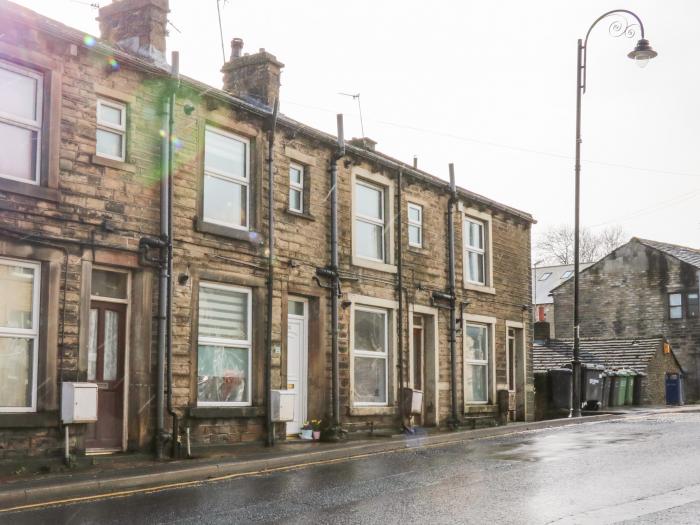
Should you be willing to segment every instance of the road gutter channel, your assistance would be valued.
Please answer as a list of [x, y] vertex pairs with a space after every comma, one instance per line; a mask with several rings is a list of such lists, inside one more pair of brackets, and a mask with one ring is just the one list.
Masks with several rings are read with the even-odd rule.
[[[340, 448], [293, 454], [264, 459], [223, 461], [213, 464], [199, 465], [163, 472], [70, 482], [60, 482], [43, 486], [34, 486], [0, 491], [0, 513], [53, 505], [158, 491], [235, 478], [362, 458], [372, 455], [447, 445], [474, 440], [511, 435], [530, 431], [647, 416], [656, 412], [642, 412], [629, 414], [604, 414], [575, 419], [559, 419], [525, 423], [424, 436], [409, 437], [378, 443], [366, 441]], [[663, 410], [666, 414], [672, 410]]]

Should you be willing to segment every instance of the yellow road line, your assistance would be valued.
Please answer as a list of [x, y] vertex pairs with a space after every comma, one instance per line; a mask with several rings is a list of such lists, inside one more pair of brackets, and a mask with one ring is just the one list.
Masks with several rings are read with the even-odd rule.
[[[359, 454], [346, 457], [322, 460], [266, 469], [223, 475], [200, 480], [171, 483], [152, 487], [144, 487], [135, 489], [84, 496], [79, 496], [0, 509], [0, 514], [46, 507], [99, 500], [121, 498], [133, 495], [155, 493], [171, 489], [184, 488], [243, 477], [295, 470], [313, 466], [337, 463], [379, 455], [400, 452], [414, 451], [418, 449], [434, 448], [461, 443], [468, 441], [477, 441], [494, 438], [510, 436], [527, 432], [533, 432], [541, 430], [551, 430], [555, 428], [563, 428], [575, 425], [558, 425], [560, 426], [516, 430], [512, 432], [489, 436], [473, 437], [466, 436], [452, 440], [429, 444], [423, 444], [387, 450]], [[590, 421], [585, 423], [593, 423], [610, 421], [606, 419], [601, 421]], [[640, 417], [634, 416], [629, 419], [636, 419]]]

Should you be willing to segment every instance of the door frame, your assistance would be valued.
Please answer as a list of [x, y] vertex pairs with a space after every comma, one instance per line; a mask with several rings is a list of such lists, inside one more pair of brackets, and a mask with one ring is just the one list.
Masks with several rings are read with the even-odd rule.
[[[409, 353], [409, 363], [410, 367], [409, 376], [410, 385], [413, 386], [413, 361], [414, 357], [413, 338], [413, 315], [420, 315], [424, 318], [423, 327], [423, 359], [424, 375], [423, 394], [424, 411], [422, 425], [438, 426], [440, 421], [439, 388], [439, 356], [440, 352], [439, 341], [439, 317], [438, 308], [409, 303], [408, 307]], [[424, 409], [431, 401], [434, 407], [433, 415], [429, 418]], [[429, 339], [429, 331], [427, 323], [432, 323], [433, 337]], [[433, 394], [429, 397], [426, 395], [429, 386]]]
[[[301, 363], [300, 378], [300, 390], [303, 385], [301, 404], [304, 413], [300, 420], [301, 427], [308, 416], [308, 389], [309, 384], [308, 379], [309, 357], [309, 300], [303, 296], [287, 295], [287, 318], [286, 322], [288, 327], [289, 318], [300, 319], [303, 321], [304, 331], [304, 338], [302, 346], [300, 359]], [[302, 302], [304, 306], [304, 315], [302, 316], [290, 313], [288, 305], [290, 301]], [[287, 332], [287, 340], [286, 344], [287, 354], [286, 365], [288, 370], [289, 364], [288, 329]], [[289, 381], [288, 374], [286, 370], [285, 375], [287, 378], [287, 384]]]
[[[505, 343], [506, 381], [507, 386], [507, 376], [509, 364], [508, 341], [509, 336], [508, 333], [509, 329], [520, 330], [520, 339], [516, 333], [514, 338], [516, 346], [514, 356], [516, 361], [514, 390], [516, 399], [516, 404], [515, 417], [517, 422], [519, 414], [517, 410], [518, 400], [518, 395], [522, 396], [522, 404], [523, 408], [522, 421], [527, 421], [527, 361], [526, 332], [525, 323], [521, 322], [511, 321], [506, 320], [505, 327]], [[518, 375], [520, 372], [517, 366], [518, 360], [517, 356], [518, 352], [518, 346], [520, 346], [521, 359], [523, 364], [523, 368], [521, 377], [522, 383], [522, 392], [518, 392]]]
[[128, 427], [128, 407], [130, 352], [131, 299], [132, 272], [128, 269], [94, 264], [91, 265], [90, 278], [92, 280], [92, 270], [99, 270], [117, 273], [126, 274], [127, 278], [126, 289], [126, 299], [117, 299], [92, 295], [92, 281], [90, 281], [90, 295], [88, 307], [88, 312], [91, 307], [92, 301], [123, 304], [126, 305], [125, 321], [124, 348], [124, 368], [123, 391], [123, 409], [122, 442], [121, 451], [127, 451]]

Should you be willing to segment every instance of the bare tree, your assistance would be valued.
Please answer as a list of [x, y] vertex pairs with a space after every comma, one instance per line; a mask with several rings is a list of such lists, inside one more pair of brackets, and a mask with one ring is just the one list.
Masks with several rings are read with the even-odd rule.
[[[535, 259], [552, 264], [574, 264], [574, 228], [567, 225], [559, 225], [548, 229], [538, 236], [535, 246]], [[594, 234], [588, 229], [582, 228], [580, 232], [580, 262], [594, 262], [626, 242], [626, 234], [620, 226], [613, 226]]]

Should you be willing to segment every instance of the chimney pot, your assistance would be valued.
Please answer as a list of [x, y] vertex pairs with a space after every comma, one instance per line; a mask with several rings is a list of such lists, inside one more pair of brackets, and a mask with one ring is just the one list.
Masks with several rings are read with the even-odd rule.
[[233, 38], [231, 42], [231, 50], [232, 48], [231, 56], [231, 60], [237, 58], [241, 56], [241, 52], [243, 48], [244, 43], [241, 38]]

